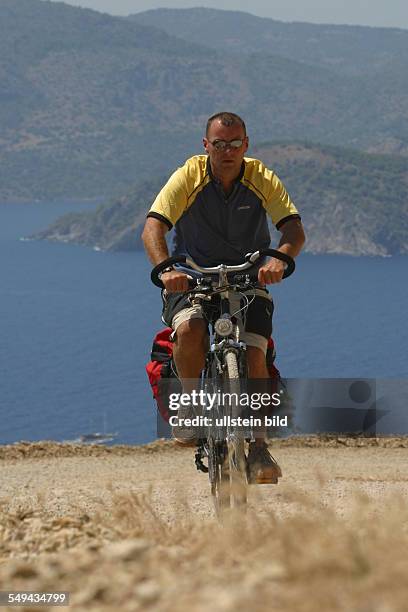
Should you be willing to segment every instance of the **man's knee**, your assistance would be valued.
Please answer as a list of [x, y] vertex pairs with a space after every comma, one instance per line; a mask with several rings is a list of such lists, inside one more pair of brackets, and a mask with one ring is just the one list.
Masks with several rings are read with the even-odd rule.
[[247, 351], [248, 373], [250, 378], [268, 378], [269, 376], [266, 364], [266, 359], [265, 354], [263, 350], [257, 347], [253, 346], [248, 346]]
[[183, 322], [177, 327], [175, 341], [176, 348], [185, 352], [193, 352], [201, 348], [205, 350], [208, 344], [208, 337], [207, 326], [204, 320], [200, 318], [195, 318]]

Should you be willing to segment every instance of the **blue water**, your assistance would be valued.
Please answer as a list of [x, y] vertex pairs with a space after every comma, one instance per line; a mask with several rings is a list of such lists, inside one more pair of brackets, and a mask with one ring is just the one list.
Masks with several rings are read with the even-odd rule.
[[[143, 443], [156, 438], [156, 416], [144, 368], [155, 331], [161, 327], [159, 291], [149, 282], [150, 267], [143, 253], [105, 253], [75, 246], [42, 242], [22, 242], [19, 238], [45, 226], [65, 211], [92, 208], [86, 203], [0, 205], [0, 310], [1, 332], [0, 355], [0, 443], [40, 439], [69, 440], [89, 432], [117, 432], [116, 443]], [[408, 303], [407, 258], [359, 258], [328, 256], [303, 256], [298, 259], [297, 273], [273, 290], [275, 302], [274, 335], [278, 350], [278, 365], [284, 375], [292, 377], [408, 377], [408, 334], [405, 318]]]

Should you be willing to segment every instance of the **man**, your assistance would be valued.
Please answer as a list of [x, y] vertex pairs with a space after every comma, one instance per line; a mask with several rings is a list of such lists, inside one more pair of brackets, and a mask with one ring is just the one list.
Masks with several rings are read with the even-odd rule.
[[[192, 157], [172, 175], [157, 197], [148, 214], [142, 237], [146, 251], [152, 263], [157, 265], [169, 257], [165, 234], [175, 225], [175, 248], [172, 254], [187, 253], [201, 266], [242, 263], [246, 253], [269, 247], [270, 239], [266, 213], [282, 234], [277, 250], [296, 258], [304, 243], [304, 234], [299, 214], [278, 177], [258, 160], [244, 157], [248, 147], [248, 138], [244, 121], [235, 113], [221, 112], [209, 117], [203, 143], [206, 154]], [[174, 358], [180, 379], [198, 379], [204, 365], [208, 336], [207, 326], [199, 307], [191, 307], [181, 293], [188, 289], [188, 276], [181, 271], [167, 268], [161, 276], [165, 289], [163, 318], [175, 331]], [[271, 333], [273, 305], [265, 285], [281, 282], [285, 267], [282, 261], [272, 258], [260, 266], [258, 273], [259, 288], [255, 290], [256, 296], [247, 313], [245, 328], [241, 330], [241, 339], [246, 342], [249, 378], [265, 379], [269, 377], [265, 359], [267, 341]], [[251, 477], [255, 482], [276, 482], [281, 475], [280, 467], [271, 456], [263, 439], [259, 438], [250, 445], [248, 459]]]

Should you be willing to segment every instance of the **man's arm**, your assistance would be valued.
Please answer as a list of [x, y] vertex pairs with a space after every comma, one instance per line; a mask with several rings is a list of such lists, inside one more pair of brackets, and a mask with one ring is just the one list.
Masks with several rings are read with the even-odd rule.
[[169, 229], [165, 223], [153, 217], [148, 217], [146, 220], [143, 232], [141, 237], [148, 257], [151, 262], [154, 266], [157, 265], [169, 257], [169, 255], [165, 236]]
[[[305, 236], [302, 224], [300, 219], [295, 219], [285, 222], [282, 226], [281, 230], [282, 235], [279, 243], [278, 250], [294, 258], [300, 253], [305, 241]], [[261, 284], [273, 284], [281, 281], [285, 268], [285, 264], [279, 260], [271, 258], [266, 264], [259, 269], [258, 279]]]
[[[165, 236], [169, 229], [165, 223], [153, 217], [148, 217], [142, 234], [142, 240], [149, 259], [154, 267], [169, 257], [169, 254], [166, 241]], [[186, 291], [188, 288], [188, 279], [186, 274], [174, 270], [173, 271], [162, 274], [161, 279], [165, 287], [168, 292]]]
[[305, 241], [305, 235], [302, 223], [299, 218], [285, 222], [281, 230], [282, 235], [279, 243], [278, 250], [294, 258], [300, 253]]

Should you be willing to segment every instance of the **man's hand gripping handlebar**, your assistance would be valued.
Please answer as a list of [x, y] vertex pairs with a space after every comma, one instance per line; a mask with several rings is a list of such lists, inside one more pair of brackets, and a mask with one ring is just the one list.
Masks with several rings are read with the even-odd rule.
[[220, 280], [226, 281], [228, 273], [236, 272], [238, 273], [250, 270], [256, 263], [261, 258], [269, 256], [286, 264], [286, 268], [281, 276], [281, 271], [271, 270], [269, 262], [258, 270], [257, 281], [263, 284], [278, 282], [282, 279], [289, 277], [295, 271], [295, 261], [290, 256], [275, 249], [264, 249], [246, 255], [245, 260], [242, 264], [234, 265], [227, 265], [223, 264], [213, 267], [202, 267], [198, 265], [190, 258], [186, 256], [176, 256], [168, 258], [153, 268], [151, 275], [152, 282], [158, 287], [165, 289], [169, 292], [178, 292], [187, 291], [189, 287], [188, 276], [180, 270], [173, 269], [169, 271], [165, 270], [179, 263], [190, 267], [194, 270], [203, 274], [208, 274], [219, 275]]

